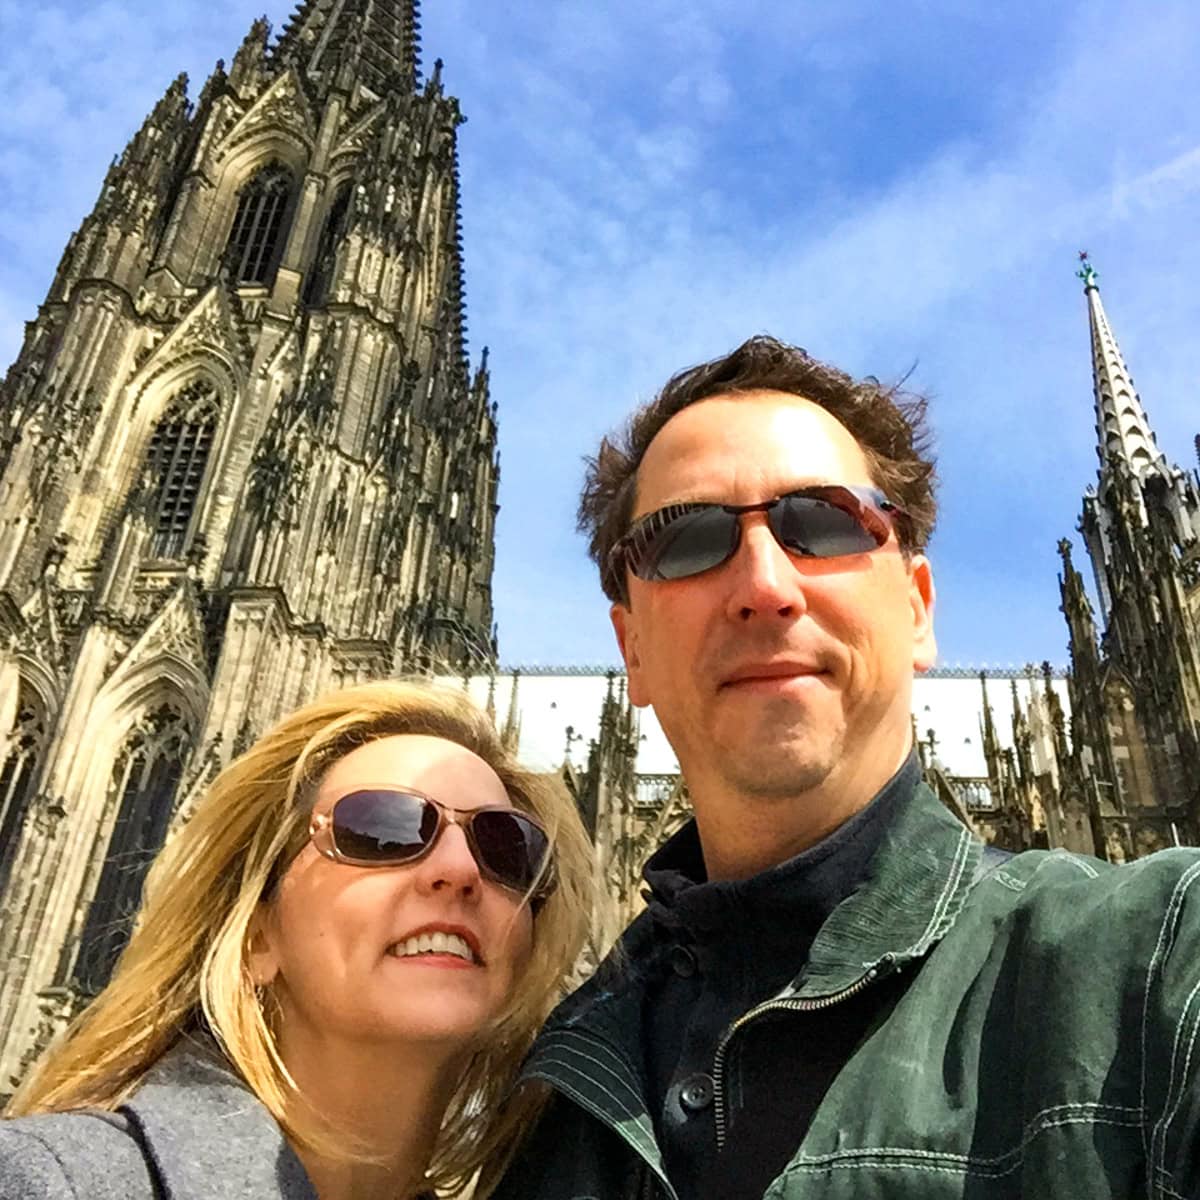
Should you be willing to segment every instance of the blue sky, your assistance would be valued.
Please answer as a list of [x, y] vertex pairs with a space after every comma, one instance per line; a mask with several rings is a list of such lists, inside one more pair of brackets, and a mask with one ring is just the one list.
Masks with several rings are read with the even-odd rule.
[[[1090, 249], [1113, 325], [1167, 457], [1190, 469], [1200, 414], [1196, 402], [1200, 194], [1200, 9], [1194, 3], [904, 4], [767, 0], [545, 0], [522, 6], [490, 0], [426, 0], [422, 14], [424, 60], [445, 59], [445, 79], [469, 118], [461, 131], [468, 310], [473, 355], [490, 345], [494, 397], [500, 404], [503, 471], [495, 592], [502, 656], [507, 663], [601, 663], [614, 661], [606, 610], [573, 520], [582, 454], [675, 369], [724, 351], [765, 329], [857, 374], [901, 377], [930, 395], [939, 448], [942, 518], [933, 544], [943, 663], [1065, 662], [1065, 629], [1058, 608], [1056, 540], [1074, 532], [1082, 490], [1096, 475], [1086, 307], [1073, 265], [1078, 248]], [[0, 361], [11, 362], [69, 235], [93, 203], [106, 166], [178, 71], [189, 72], [194, 97], [216, 58], [230, 59], [260, 7], [233, 0], [0, 3]], [[265, 13], [279, 28], [291, 6], [271, 0]]]

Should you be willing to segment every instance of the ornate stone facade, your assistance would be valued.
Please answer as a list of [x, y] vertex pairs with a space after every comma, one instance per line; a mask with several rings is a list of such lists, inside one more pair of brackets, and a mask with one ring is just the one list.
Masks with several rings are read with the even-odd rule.
[[177, 78], [107, 174], [96, 205], [71, 240], [16, 361], [0, 386], [0, 1009], [0, 1096], [10, 1090], [30, 1056], [108, 976], [147, 864], [173, 820], [225, 761], [283, 712], [328, 687], [443, 663], [462, 671], [487, 670], [495, 660], [491, 583], [498, 464], [486, 359], [472, 372], [466, 353], [456, 145], [459, 105], [442, 90], [440, 65], [420, 84], [414, 0], [304, 0], [277, 40], [257, 21], [227, 69], [219, 64], [193, 104]]
[[1070, 632], [1072, 731], [1070, 750], [1059, 759], [1067, 805], [1086, 814], [1095, 852], [1119, 862], [1174, 844], [1200, 843], [1200, 479], [1169, 463], [1159, 447], [1107, 319], [1094, 271], [1083, 255], [1081, 271], [1090, 318], [1099, 466], [1097, 483], [1085, 493], [1080, 528], [1090, 558], [1100, 610], [1098, 623], [1067, 541], [1060, 542], [1062, 607]]

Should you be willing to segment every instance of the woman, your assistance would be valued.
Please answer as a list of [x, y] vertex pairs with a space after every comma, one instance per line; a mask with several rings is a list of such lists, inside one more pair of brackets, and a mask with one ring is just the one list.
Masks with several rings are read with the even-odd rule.
[[516, 1069], [576, 961], [589, 915], [590, 848], [573, 805], [557, 783], [519, 768], [503, 749], [489, 720], [460, 693], [409, 682], [381, 682], [337, 692], [286, 718], [225, 769], [150, 871], [136, 928], [111, 980], [17, 1092], [0, 1127], [0, 1197], [235, 1197], [406, 1198], [459, 1189], [483, 1166], [485, 1192], [537, 1098], [505, 1099]]

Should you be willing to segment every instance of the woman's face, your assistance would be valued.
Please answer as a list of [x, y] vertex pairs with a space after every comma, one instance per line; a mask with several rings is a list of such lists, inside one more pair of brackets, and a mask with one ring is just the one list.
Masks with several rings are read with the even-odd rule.
[[[250, 967], [257, 982], [269, 982], [281, 1008], [284, 1044], [295, 1034], [368, 1043], [421, 1042], [463, 1047], [487, 1028], [508, 999], [532, 946], [532, 916], [520, 895], [482, 876], [461, 828], [445, 821], [433, 849], [413, 864], [363, 868], [325, 858], [310, 842], [288, 868], [251, 938]], [[420, 734], [385, 737], [357, 748], [336, 763], [324, 777], [313, 804], [313, 814], [326, 813], [338, 798], [368, 785], [413, 788], [456, 810], [512, 805], [499, 778], [481, 758], [453, 742]], [[459, 950], [412, 954], [411, 939], [441, 933]], [[462, 957], [462, 941], [471, 949], [470, 959]]]

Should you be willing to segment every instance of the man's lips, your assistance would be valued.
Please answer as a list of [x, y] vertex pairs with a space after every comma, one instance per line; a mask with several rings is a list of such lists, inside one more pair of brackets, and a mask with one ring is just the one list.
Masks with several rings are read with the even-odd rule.
[[720, 689], [759, 683], [767, 683], [805, 677], [814, 677], [828, 674], [825, 669], [812, 663], [788, 660], [780, 661], [755, 662], [743, 664], [721, 678]]

